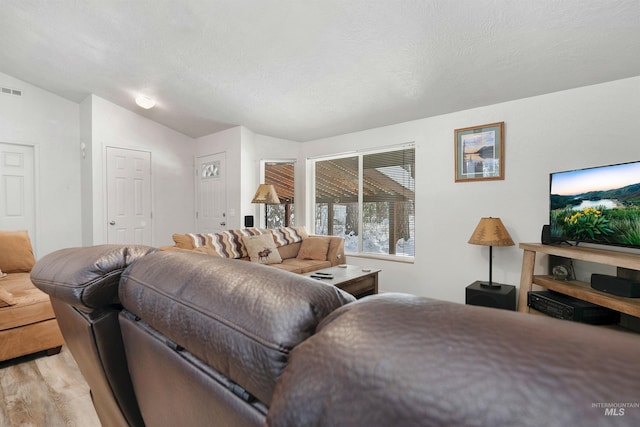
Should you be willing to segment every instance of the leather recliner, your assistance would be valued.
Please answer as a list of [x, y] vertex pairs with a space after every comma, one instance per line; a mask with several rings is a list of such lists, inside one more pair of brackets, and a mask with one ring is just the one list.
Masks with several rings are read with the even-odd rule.
[[53, 308], [65, 341], [81, 372], [90, 387], [92, 399], [98, 416], [103, 426], [144, 426], [129, 376], [122, 338], [118, 321], [118, 316], [122, 308], [118, 296], [119, 276], [133, 261], [156, 251], [153, 247], [141, 246], [102, 245], [86, 248], [63, 249], [48, 255], [32, 269], [31, 278], [35, 285], [50, 295]]

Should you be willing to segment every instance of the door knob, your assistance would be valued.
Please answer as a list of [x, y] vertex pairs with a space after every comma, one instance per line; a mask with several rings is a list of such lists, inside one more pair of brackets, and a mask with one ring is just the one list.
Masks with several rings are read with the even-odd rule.
[[113, 226], [114, 224], [115, 226], [116, 222], [112, 220], [112, 221], [109, 222], [109, 224]]
[[222, 226], [226, 226], [226, 222], [220, 222], [221, 227]]

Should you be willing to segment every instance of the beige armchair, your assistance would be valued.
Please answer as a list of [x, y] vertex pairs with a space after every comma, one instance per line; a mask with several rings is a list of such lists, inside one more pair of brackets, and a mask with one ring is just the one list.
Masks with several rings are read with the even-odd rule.
[[0, 231], [0, 344], [0, 361], [46, 350], [49, 355], [58, 353], [63, 345], [63, 340], [48, 296], [33, 285], [30, 279], [30, 272], [35, 262], [32, 247], [27, 231]]

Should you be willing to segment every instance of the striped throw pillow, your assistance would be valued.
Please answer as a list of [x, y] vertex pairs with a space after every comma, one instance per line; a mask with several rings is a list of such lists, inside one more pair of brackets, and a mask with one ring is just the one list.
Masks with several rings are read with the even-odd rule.
[[277, 247], [279, 247], [294, 243], [301, 242], [304, 238], [308, 237], [305, 227], [281, 227], [283, 228], [270, 229]]
[[248, 257], [248, 253], [246, 248], [242, 239], [243, 236], [255, 236], [264, 234], [264, 230], [256, 228], [229, 230], [213, 234], [209, 234], [211, 245], [216, 252], [222, 257], [231, 258], [239, 258]]

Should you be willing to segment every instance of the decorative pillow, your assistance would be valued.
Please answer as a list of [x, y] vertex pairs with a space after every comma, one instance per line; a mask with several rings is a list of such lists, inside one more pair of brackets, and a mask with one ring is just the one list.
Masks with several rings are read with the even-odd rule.
[[35, 262], [31, 244], [27, 230], [20, 230], [18, 231], [0, 231], [0, 268], [4, 273], [26, 272], [30, 272]]
[[308, 237], [303, 240], [298, 254], [296, 259], [310, 259], [314, 260], [327, 261], [327, 254], [329, 246], [329, 239], [324, 237]]
[[190, 233], [186, 235], [189, 236], [191, 245], [192, 245], [192, 248], [196, 248], [206, 246], [208, 246], [211, 238], [209, 234], [198, 234]]
[[253, 236], [265, 234], [263, 230], [255, 228], [249, 228], [247, 229], [243, 229], [229, 230], [207, 235], [211, 237], [211, 245], [216, 252], [222, 257], [231, 258], [241, 258], [249, 256], [242, 240], [244, 236]]
[[273, 229], [270, 230], [273, 235], [274, 240], [278, 248], [289, 244], [300, 242], [304, 239], [308, 237], [305, 227], [281, 227], [283, 228]]
[[[16, 304], [15, 303], [13, 299], [13, 295], [1, 287], [0, 288], [0, 307], [6, 307], [12, 305]], [[3, 273], [0, 269], [0, 280], [6, 277], [8, 273]]]
[[194, 235], [190, 234], [180, 234], [174, 233], [172, 237], [176, 247], [183, 249], [194, 249], [194, 239], [195, 241]]
[[268, 234], [263, 234], [256, 236], [243, 236], [242, 238], [244, 245], [246, 248], [251, 261], [254, 262], [264, 264], [270, 264], [281, 263], [282, 259], [277, 249], [274, 241], [272, 235]]
[[12, 294], [0, 287], [0, 307], [5, 307], [10, 306], [15, 304], [15, 302]]
[[207, 250], [199, 250], [202, 252], [217, 256], [229, 258], [240, 258], [248, 256], [247, 252], [242, 241], [243, 236], [261, 235], [266, 231], [256, 228], [247, 228], [249, 229], [223, 231], [214, 234], [209, 232], [208, 234], [200, 233], [173, 234], [173, 239], [177, 248], [184, 249], [193, 250], [201, 248], [207, 248]]

